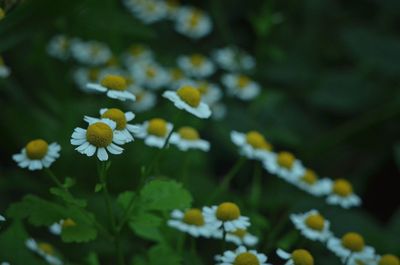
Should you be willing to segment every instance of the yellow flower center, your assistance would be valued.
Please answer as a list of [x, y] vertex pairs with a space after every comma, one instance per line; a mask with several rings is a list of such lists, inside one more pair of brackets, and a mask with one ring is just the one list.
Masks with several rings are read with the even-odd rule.
[[86, 134], [87, 141], [91, 144], [97, 147], [105, 147], [109, 146], [112, 142], [113, 138], [113, 132], [111, 128], [106, 124], [102, 122], [97, 122], [88, 126]]
[[201, 95], [202, 95], [206, 94], [209, 90], [210, 86], [207, 82], [202, 82], [198, 84], [198, 87], [197, 87]]
[[76, 222], [73, 220], [69, 218], [64, 220], [63, 220], [62, 224], [62, 228], [67, 228], [76, 226]]
[[353, 252], [358, 252], [363, 250], [365, 245], [364, 239], [363, 238], [360, 234], [351, 232], [344, 235], [341, 240], [342, 241], [342, 245]]
[[99, 77], [99, 69], [95, 68], [92, 68], [88, 70], [88, 79], [91, 81], [97, 81]]
[[5, 12], [0, 6], [0, 20], [4, 18], [5, 16]]
[[197, 107], [200, 103], [201, 99], [201, 95], [198, 89], [195, 88], [191, 86], [184, 86], [180, 88], [179, 88], [177, 92], [178, 95], [184, 102], [193, 107]]
[[189, 27], [193, 28], [197, 27], [200, 21], [202, 16], [202, 12], [198, 10], [194, 10], [196, 11], [193, 11], [189, 18], [188, 22], [189, 26]]
[[307, 169], [301, 179], [304, 182], [310, 185], [314, 185], [317, 182], [318, 178], [316, 174], [313, 170]]
[[224, 202], [218, 206], [216, 213], [216, 216], [219, 220], [224, 221], [228, 221], [235, 220], [239, 218], [241, 213], [239, 207], [234, 203], [228, 202]]
[[181, 80], [184, 76], [183, 72], [179, 69], [177, 68], [175, 68], [170, 71], [171, 77], [173, 81]]
[[152, 135], [154, 135], [160, 137], [165, 137], [167, 134], [167, 123], [165, 120], [158, 118], [154, 118], [148, 122], [147, 132]]
[[142, 54], [144, 52], [145, 48], [143, 46], [139, 45], [132, 45], [129, 50], [129, 53], [134, 56], [138, 56]]
[[280, 166], [289, 169], [291, 169], [295, 161], [295, 158], [293, 154], [289, 152], [287, 152], [283, 151], [285, 152], [280, 152], [278, 155], [277, 161]]
[[156, 75], [157, 74], [156, 69], [152, 67], [148, 67], [146, 70], [146, 76], [151, 79], [153, 79]]
[[121, 76], [117, 75], [106, 75], [101, 81], [101, 85], [107, 88], [112, 90], [116, 90], [121, 91], [126, 90], [127, 86], [127, 83], [125, 78]]
[[205, 57], [203, 55], [199, 54], [195, 54], [190, 57], [190, 62], [196, 67], [201, 67], [199, 66], [203, 65], [204, 61], [205, 61]]
[[115, 123], [116, 121], [116, 129], [118, 130], [122, 130], [126, 128], [127, 121], [124, 113], [120, 109], [114, 108], [110, 108], [112, 109], [109, 109], [100, 116], [103, 118], [107, 118], [113, 120]]
[[118, 59], [116, 57], [112, 56], [106, 63], [107, 66], [118, 66], [119, 64]]
[[266, 141], [263, 135], [256, 131], [251, 131], [246, 134], [246, 139], [247, 143], [253, 147], [253, 148], [257, 149], [272, 150], [272, 146]]
[[400, 262], [398, 257], [394, 255], [388, 254], [384, 255], [380, 258], [378, 265], [400, 265]]
[[246, 87], [250, 84], [251, 80], [247, 76], [243, 75], [240, 75], [237, 80], [237, 86], [242, 89]]
[[230, 234], [234, 235], [240, 238], [242, 238], [247, 234], [247, 230], [245, 229], [238, 229], [233, 232], [230, 232]]
[[346, 197], [353, 193], [352, 185], [346, 180], [344, 179], [339, 179], [334, 182], [333, 191], [336, 194], [343, 197]]
[[144, 91], [140, 91], [135, 93], [136, 101], [137, 102], [141, 102], [143, 99], [146, 93]]
[[235, 260], [234, 261], [233, 265], [259, 265], [260, 263], [256, 255], [253, 254], [249, 252], [245, 252], [236, 256]]
[[198, 131], [191, 127], [181, 127], [178, 131], [180, 137], [186, 140], [198, 140], [199, 138], [199, 136]]
[[43, 158], [47, 153], [48, 149], [48, 145], [47, 142], [41, 139], [35, 139], [37, 140], [33, 140], [28, 143], [25, 148], [26, 150], [27, 157], [33, 160], [39, 160]]
[[45, 253], [46, 254], [50, 255], [54, 255], [55, 252], [53, 246], [47, 243], [41, 242], [42, 243], [38, 243], [38, 249], [39, 249]]
[[312, 265], [314, 264], [314, 260], [312, 255], [306, 250], [302, 249], [298, 249], [294, 251], [293, 251], [291, 256], [294, 263], [294, 265]]
[[311, 214], [313, 215], [309, 215], [305, 220], [306, 225], [310, 228], [314, 230], [321, 231], [323, 230], [325, 222], [325, 220], [323, 216], [319, 214]]
[[202, 213], [201, 210], [194, 208], [186, 211], [184, 215], [183, 220], [186, 224], [198, 226], [201, 226], [205, 224], [204, 218]]

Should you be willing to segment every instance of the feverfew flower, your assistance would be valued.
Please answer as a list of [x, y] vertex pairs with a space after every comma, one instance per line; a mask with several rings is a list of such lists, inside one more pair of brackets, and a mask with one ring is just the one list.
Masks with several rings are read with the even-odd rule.
[[179, 0], [166, 0], [165, 2], [167, 10], [167, 17], [171, 19], [175, 19], [176, 15], [179, 10], [180, 5], [179, 4]]
[[163, 67], [158, 64], [154, 62], [140, 62], [135, 64], [130, 67], [131, 74], [139, 84], [141, 84], [145, 87], [150, 89], [155, 90], [159, 89], [168, 84], [169, 80], [169, 76], [167, 71]]
[[352, 185], [347, 180], [343, 179], [338, 179], [333, 182], [333, 184], [331, 181], [330, 186], [330, 193], [327, 198], [327, 200], [326, 200], [328, 204], [336, 205], [340, 205], [342, 207], [347, 209], [352, 207], [361, 205], [361, 200], [353, 191]]
[[212, 119], [217, 120], [221, 120], [225, 118], [227, 112], [227, 108], [225, 104], [219, 101], [219, 102], [212, 103], [210, 106], [211, 109], [213, 114], [212, 117]]
[[296, 159], [294, 155], [289, 152], [284, 151], [277, 153], [272, 153], [268, 158], [264, 160], [264, 168], [271, 174], [277, 175], [278, 177], [282, 178], [290, 183], [297, 182], [300, 177], [304, 175], [305, 169], [300, 160]]
[[227, 90], [227, 94], [238, 98], [242, 100], [250, 100], [258, 96], [260, 92], [260, 88], [259, 84], [252, 80], [248, 77], [244, 75], [240, 74], [226, 74], [222, 76], [221, 81]]
[[6, 221], [5, 217], [0, 214], [0, 221], [4, 222], [5, 221]]
[[330, 228], [330, 222], [323, 217], [317, 210], [311, 210], [305, 213], [295, 214], [290, 214], [290, 218], [295, 227], [299, 230], [302, 235], [311, 240], [324, 242], [328, 240], [332, 235]]
[[69, 218], [68, 219], [60, 220], [59, 222], [52, 224], [49, 228], [49, 230], [52, 234], [57, 235], [61, 235], [62, 231], [65, 229], [67, 229], [73, 227], [77, 225], [75, 221]]
[[288, 261], [284, 264], [287, 265], [314, 265], [314, 259], [312, 255], [307, 250], [303, 249], [298, 249], [294, 250], [291, 254], [281, 249], [278, 249], [276, 252], [279, 257]]
[[35, 239], [31, 238], [26, 240], [25, 244], [27, 248], [34, 252], [46, 260], [46, 262], [52, 265], [62, 265], [63, 263], [61, 259], [57, 257], [57, 255], [56, 251], [53, 246], [47, 243], [43, 242], [37, 242]]
[[191, 38], [196, 39], [202, 38], [210, 33], [212, 29], [212, 23], [210, 17], [204, 12], [196, 8], [188, 7], [181, 7], [176, 15], [175, 26], [175, 30], [180, 33]]
[[376, 265], [400, 265], [400, 261], [399, 259], [396, 255], [390, 254], [384, 254], [386, 255], [378, 256], [376, 257], [376, 261], [373, 263], [371, 264]]
[[138, 1], [134, 4], [133, 5], [128, 2], [130, 1], [124, 1], [129, 10], [131, 11], [133, 15], [144, 23], [147, 24], [151, 24], [161, 20], [165, 18], [167, 14], [167, 10], [165, 2], [161, 1], [153, 0], [147, 0], [143, 1]]
[[208, 141], [201, 139], [200, 138], [199, 134], [196, 129], [187, 126], [185, 127], [181, 127], [176, 133], [172, 133], [170, 141], [170, 143], [175, 145], [182, 151], [186, 151], [190, 149], [198, 149], [204, 151], [208, 151], [210, 147], [210, 143]]
[[315, 196], [323, 196], [329, 193], [331, 188], [331, 180], [327, 178], [319, 179], [317, 175], [314, 171], [310, 169], [306, 169], [301, 177], [297, 179], [297, 180], [293, 182], [294, 185], [310, 194], [314, 195]]
[[132, 67], [135, 64], [142, 62], [150, 62], [154, 60], [154, 55], [152, 51], [146, 46], [139, 44], [132, 44], [128, 49], [123, 55], [123, 59], [125, 63], [128, 68]]
[[9, 67], [7, 67], [4, 63], [4, 61], [1, 55], [0, 57], [0, 78], [5, 78], [9, 76], [11, 71], [10, 71]]
[[271, 151], [273, 146], [265, 139], [263, 135], [256, 131], [250, 131], [246, 133], [242, 133], [235, 131], [231, 131], [231, 139], [233, 143], [239, 147], [240, 154], [245, 156], [250, 159], [255, 159], [264, 160], [268, 159], [272, 155]]
[[272, 265], [268, 263], [267, 264], [267, 256], [263, 254], [257, 253], [257, 251], [251, 250], [248, 251], [244, 246], [241, 246], [234, 251], [226, 251], [222, 254], [224, 255], [219, 255], [215, 256], [216, 264], [217, 265]]
[[237, 229], [237, 230], [230, 232], [226, 233], [225, 238], [225, 239], [227, 242], [231, 242], [239, 246], [245, 245], [250, 247], [256, 245], [258, 242], [258, 238], [250, 233], [245, 229]]
[[152, 147], [161, 148], [165, 145], [167, 139], [173, 128], [172, 124], [167, 122], [163, 119], [158, 118], [154, 118], [139, 125], [139, 131], [134, 135], [138, 138], [144, 139], [145, 144]]
[[330, 238], [327, 244], [328, 249], [330, 250], [340, 258], [342, 259], [342, 263], [350, 259], [355, 263], [351, 263], [356, 265], [355, 260], [358, 259], [362, 260], [373, 259], [375, 255], [375, 251], [374, 248], [365, 245], [364, 239], [359, 233], [350, 232], [346, 234], [340, 239], [335, 237]]
[[100, 81], [100, 69], [95, 67], [90, 68], [84, 67], [77, 67], [73, 72], [73, 79], [79, 88], [83, 91], [88, 93], [91, 92], [95, 92], [94, 90], [90, 89], [87, 88], [87, 84], [90, 83], [96, 83]]
[[175, 90], [182, 86], [182, 85], [195, 83], [189, 79], [188, 78], [181, 69], [177, 68], [172, 68], [168, 70], [169, 78], [169, 82], [168, 87], [171, 89]]
[[59, 35], [53, 36], [50, 40], [48, 44], [46, 49], [48, 54], [53, 57], [64, 61], [69, 58], [70, 52], [69, 48], [70, 44], [68, 37], [64, 35], [60, 34]]
[[75, 150], [82, 154], [86, 154], [88, 156], [93, 156], [97, 151], [97, 156], [100, 161], [104, 161], [108, 160], [108, 155], [107, 151], [113, 154], [117, 155], [122, 153], [123, 149], [119, 145], [126, 143], [126, 138], [121, 134], [115, 133], [116, 125], [114, 121], [108, 119], [104, 119], [93, 123], [90, 123], [87, 129], [75, 128], [71, 138], [71, 144], [79, 146]]
[[217, 103], [222, 97], [222, 93], [221, 88], [217, 85], [204, 80], [194, 82], [194, 86], [200, 91], [202, 98], [205, 103], [209, 105], [213, 105]]
[[201, 94], [199, 90], [192, 86], [188, 85], [184, 85], [176, 91], [165, 91], [162, 96], [172, 101], [177, 108], [182, 109], [194, 115], [199, 118], [205, 119], [211, 117], [211, 111], [209, 107], [206, 103], [202, 102]]
[[51, 143], [50, 145], [45, 141], [41, 139], [36, 139], [29, 142], [21, 151], [21, 153], [13, 155], [13, 160], [16, 161], [21, 168], [27, 168], [30, 170], [40, 170], [44, 168], [49, 168], [54, 161], [59, 157], [59, 153], [61, 149], [60, 145], [56, 143]]
[[109, 98], [118, 99], [122, 101], [129, 100], [135, 101], [135, 95], [128, 91], [127, 92], [128, 85], [127, 80], [123, 77], [119, 75], [113, 75], [109, 74], [104, 77], [101, 80], [99, 84], [97, 83], [88, 83], [86, 88], [91, 89], [100, 92], [104, 92]]
[[200, 54], [192, 54], [194, 55], [186, 56], [179, 56], [177, 60], [177, 63], [180, 68], [189, 76], [196, 78], [204, 78], [208, 77], [214, 73], [215, 71], [215, 67], [213, 63], [206, 57]]
[[217, 230], [217, 228], [211, 224], [206, 223], [202, 212], [200, 209], [192, 208], [193, 209], [188, 209], [183, 212], [179, 210], [172, 211], [171, 215], [172, 219], [168, 221], [168, 225], [181, 231], [189, 234], [194, 237], [202, 236], [208, 238], [214, 236]]
[[74, 59], [80, 63], [88, 65], [100, 65], [104, 64], [109, 61], [112, 56], [112, 52], [106, 44], [96, 41], [83, 41], [79, 39], [74, 39], [71, 41], [70, 48], [71, 54]]
[[207, 223], [215, 223], [218, 228], [222, 226], [225, 232], [230, 232], [235, 231], [238, 229], [245, 229], [250, 226], [250, 222], [248, 217], [242, 216], [239, 207], [234, 203], [229, 202], [225, 202], [217, 206], [203, 207], [203, 211], [204, 217]]
[[129, 104], [129, 107], [136, 112], [143, 112], [151, 109], [155, 106], [157, 101], [157, 97], [155, 93], [153, 92], [136, 87], [129, 90], [134, 94], [136, 98], [135, 102]]
[[236, 47], [227, 47], [218, 49], [213, 52], [212, 57], [219, 67], [224, 70], [233, 72], [242, 71], [252, 70], [255, 66], [255, 59], [244, 51]]

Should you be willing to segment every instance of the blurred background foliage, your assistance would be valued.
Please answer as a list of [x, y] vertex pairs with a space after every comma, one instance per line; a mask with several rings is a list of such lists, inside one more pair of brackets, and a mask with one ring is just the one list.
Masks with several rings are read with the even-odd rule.
[[[263, 94], [249, 104], [226, 98], [228, 107], [227, 117], [221, 121], [200, 121], [186, 115], [178, 123], [192, 125], [200, 129], [202, 135], [212, 143], [211, 153], [181, 152], [172, 147], [164, 154], [161, 166], [163, 175], [178, 179], [185, 175], [186, 185], [193, 195], [195, 206], [201, 207], [207, 200], [206, 190], [212, 189], [238, 158], [237, 150], [230, 142], [229, 134], [231, 130], [245, 131], [255, 129], [260, 130], [275, 146], [275, 150], [290, 150], [322, 176], [349, 178], [364, 201], [362, 208], [349, 211], [326, 206], [322, 200], [311, 197], [263, 171], [261, 183], [251, 185], [253, 176], [258, 169], [256, 164], [248, 160], [235, 179], [230, 191], [223, 197], [237, 201], [254, 221], [254, 232], [261, 237], [260, 251], [271, 251], [270, 241], [283, 246], [298, 238], [288, 220], [281, 224], [286, 213], [318, 208], [331, 220], [334, 232], [339, 235], [351, 230], [359, 231], [381, 253], [392, 252], [400, 254], [400, 212], [399, 203], [400, 139], [400, 91], [399, 87], [400, 65], [400, 0], [324, 1], [312, 0], [296, 1], [258, 0], [244, 1], [232, 0], [182, 1], [202, 8], [211, 14], [215, 27], [211, 35], [200, 41], [194, 41], [176, 34], [170, 22], [160, 22], [148, 27], [131, 16], [117, 0], [61, 0], [2, 1], [0, 6], [8, 6], [7, 18], [0, 22], [0, 52], [13, 73], [9, 78], [0, 80], [1, 132], [0, 199], [0, 212], [4, 213], [10, 203], [17, 201], [29, 192], [50, 199], [48, 191], [50, 181], [40, 172], [33, 173], [17, 168], [10, 157], [31, 139], [40, 138], [60, 142], [63, 156], [52, 167], [62, 177], [68, 176], [77, 179], [76, 192], [83, 197], [90, 197], [89, 209], [101, 215], [103, 202], [92, 192], [96, 181], [95, 161], [78, 154], [69, 143], [72, 128], [83, 125], [83, 115], [96, 115], [100, 107], [124, 106], [103, 97], [83, 94], [71, 80], [72, 63], [64, 63], [47, 56], [45, 48], [50, 37], [58, 33], [106, 42], [117, 55], [133, 43], [145, 43], [154, 50], [158, 61], [165, 65], [174, 65], [177, 55], [195, 52], [209, 54], [211, 50], [230, 44], [238, 45], [253, 54], [257, 61], [257, 67], [252, 76], [263, 85]], [[111, 172], [111, 190], [114, 194], [136, 187], [141, 165], [148, 163], [156, 151], [135, 140], [122, 156], [114, 157]], [[55, 243], [73, 261], [92, 251], [104, 251], [105, 257], [113, 255], [102, 241], [84, 245]], [[177, 110], [170, 103], [160, 99], [156, 109], [137, 115], [136, 122], [157, 116], [172, 120]], [[306, 247], [319, 254], [315, 260], [324, 260], [323, 265], [340, 263], [318, 243], [306, 242]], [[145, 250], [149, 244], [132, 235], [124, 240], [125, 249]], [[209, 262], [216, 249], [200, 240], [204, 255], [203, 262]], [[0, 252], [7, 249], [5, 239], [22, 237], [20, 229], [2, 238]], [[42, 238], [50, 237], [45, 231], [27, 227], [29, 232]], [[95, 264], [95, 256], [88, 256], [88, 264]]]

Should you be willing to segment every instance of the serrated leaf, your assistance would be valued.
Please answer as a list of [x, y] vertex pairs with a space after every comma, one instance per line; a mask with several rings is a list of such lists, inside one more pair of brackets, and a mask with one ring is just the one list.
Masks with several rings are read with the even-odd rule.
[[166, 265], [180, 265], [181, 263], [181, 258], [178, 253], [166, 245], [162, 244], [160, 244], [153, 247], [149, 250], [149, 260], [151, 265], [157, 265], [161, 264]]
[[86, 201], [82, 199], [78, 199], [74, 197], [73, 196], [72, 194], [65, 190], [60, 188], [54, 187], [50, 189], [50, 193], [59, 197], [65, 201], [67, 203], [75, 205], [79, 207], [86, 207], [87, 205]]
[[150, 240], [158, 241], [162, 241], [163, 237], [162, 236], [159, 229], [163, 222], [163, 220], [159, 217], [153, 214], [145, 212], [141, 212], [141, 213], [136, 214], [131, 220], [129, 224], [130, 228], [134, 231], [135, 234], [143, 238]]
[[151, 210], [155, 210], [168, 211], [174, 209], [182, 209], [190, 207], [192, 200], [192, 196], [186, 189], [182, 187], [182, 184], [172, 180], [153, 180], [144, 187], [141, 191], [140, 195], [141, 201], [147, 209]]

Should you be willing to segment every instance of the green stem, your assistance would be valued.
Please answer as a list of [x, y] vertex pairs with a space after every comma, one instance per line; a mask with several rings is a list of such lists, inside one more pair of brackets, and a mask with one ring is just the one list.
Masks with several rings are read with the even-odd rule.
[[66, 187], [64, 187], [57, 177], [51, 170], [52, 169], [46, 168], [45, 167], [45, 172], [49, 175], [53, 182], [59, 187], [63, 189], [68, 190]]
[[261, 182], [262, 170], [261, 165], [258, 161], [254, 161], [254, 170], [251, 188], [250, 193], [250, 203], [252, 207], [256, 212], [258, 209], [262, 191], [261, 190]]
[[177, 243], [177, 250], [179, 254], [180, 255], [182, 256], [183, 255], [183, 251], [186, 239], [186, 233], [182, 233]]

